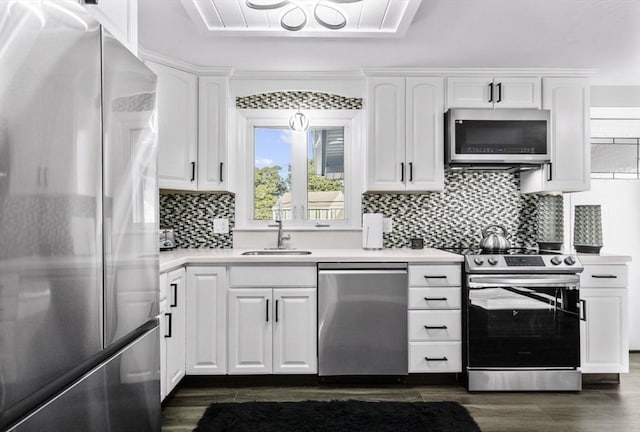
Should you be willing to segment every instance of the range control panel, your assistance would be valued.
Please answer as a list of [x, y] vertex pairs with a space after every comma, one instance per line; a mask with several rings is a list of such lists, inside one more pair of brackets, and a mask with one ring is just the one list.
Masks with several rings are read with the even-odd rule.
[[465, 271], [469, 273], [578, 273], [584, 269], [575, 255], [467, 255], [465, 257]]

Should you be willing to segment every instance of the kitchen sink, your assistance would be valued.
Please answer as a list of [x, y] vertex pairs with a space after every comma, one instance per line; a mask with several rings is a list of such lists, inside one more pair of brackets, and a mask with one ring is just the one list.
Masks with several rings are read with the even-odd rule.
[[265, 249], [267, 250], [246, 251], [240, 255], [266, 255], [270, 256], [277, 255], [310, 255], [311, 251], [302, 250], [284, 249]]

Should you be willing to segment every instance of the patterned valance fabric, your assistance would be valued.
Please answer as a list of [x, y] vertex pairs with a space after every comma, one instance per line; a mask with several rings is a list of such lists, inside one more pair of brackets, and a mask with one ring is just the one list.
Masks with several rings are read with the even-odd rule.
[[362, 98], [351, 98], [329, 93], [298, 91], [288, 91], [284, 92], [275, 92], [259, 94], [236, 98], [236, 107], [240, 109], [318, 109], [322, 110], [339, 109], [362, 109]]

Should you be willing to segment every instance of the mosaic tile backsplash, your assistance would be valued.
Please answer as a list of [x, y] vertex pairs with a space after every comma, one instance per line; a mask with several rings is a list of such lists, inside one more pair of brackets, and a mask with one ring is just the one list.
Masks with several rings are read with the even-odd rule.
[[383, 234], [383, 247], [410, 247], [410, 238], [422, 238], [426, 247], [463, 247], [478, 246], [481, 239], [481, 229], [491, 224], [502, 224], [511, 236], [510, 241], [514, 247], [530, 247], [535, 246], [537, 234], [537, 217], [538, 195], [527, 195], [519, 193], [519, 180], [515, 174], [507, 173], [493, 173], [475, 172], [471, 173], [446, 173], [444, 191], [424, 194], [363, 194], [362, 199], [362, 213], [383, 213], [385, 217], [393, 217], [393, 232]]
[[318, 92], [298, 91], [288, 91], [284, 92], [275, 92], [259, 94], [236, 98], [236, 107], [240, 109], [324, 109], [363, 109], [363, 103], [362, 98], [353, 98], [332, 94]]
[[[231, 194], [191, 193], [167, 193], [161, 192], [159, 197], [160, 205], [160, 227], [174, 229], [176, 245], [179, 248], [233, 248], [233, 229], [235, 225], [235, 196]], [[229, 234], [213, 234], [213, 222], [214, 218], [229, 218]]]
[[[520, 194], [518, 176], [507, 173], [447, 173], [445, 177], [445, 188], [443, 192], [419, 194], [362, 194], [362, 213], [380, 213], [393, 218], [393, 232], [384, 234], [383, 247], [409, 247], [411, 238], [423, 238], [426, 247], [466, 247], [479, 245], [482, 228], [490, 224], [502, 224], [511, 235], [510, 239], [514, 247], [534, 247], [538, 238], [538, 224], [540, 220], [562, 218], [562, 195], [551, 198], [561, 204], [552, 206], [545, 205], [547, 196], [531, 194]], [[160, 192], [160, 226], [175, 229], [176, 244], [180, 248], [231, 248], [233, 244], [233, 235], [235, 207], [235, 196], [231, 194], [191, 193], [176, 193]], [[213, 234], [213, 218], [229, 218], [230, 234]], [[545, 216], [538, 212], [556, 212]]]

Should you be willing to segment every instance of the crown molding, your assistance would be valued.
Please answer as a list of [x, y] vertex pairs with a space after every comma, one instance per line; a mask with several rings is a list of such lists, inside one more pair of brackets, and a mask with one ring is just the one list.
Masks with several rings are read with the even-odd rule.
[[158, 63], [190, 73], [197, 75], [210, 75], [227, 76], [231, 75], [233, 68], [231, 67], [208, 67], [200, 66], [178, 60], [174, 58], [168, 57], [146, 49], [139, 44], [138, 55], [142, 60], [146, 60]]
[[491, 76], [495, 75], [514, 76], [579, 77], [590, 77], [598, 73], [598, 69], [562, 68], [364, 68], [363, 73], [367, 76], [441, 76]]
[[355, 71], [260, 71], [238, 70], [234, 70], [231, 76], [232, 79], [243, 80], [363, 80], [365, 77], [361, 70]]

